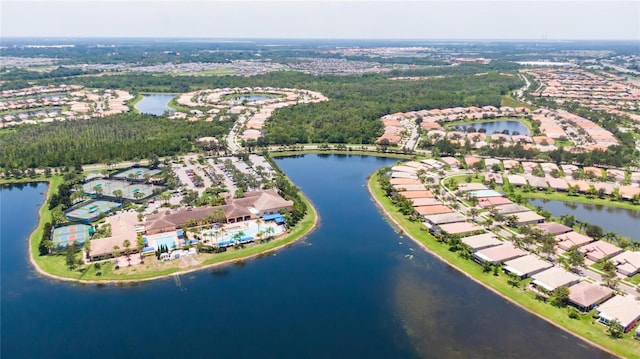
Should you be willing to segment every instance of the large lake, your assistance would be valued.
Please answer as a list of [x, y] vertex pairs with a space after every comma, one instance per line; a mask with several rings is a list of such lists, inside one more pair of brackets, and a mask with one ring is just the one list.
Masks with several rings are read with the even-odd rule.
[[512, 305], [418, 248], [411, 241], [395, 232], [373, 204], [366, 188], [366, 176], [378, 168], [395, 161], [371, 157], [310, 155], [303, 158], [278, 159], [278, 164], [308, 196], [320, 212], [320, 225], [308, 238], [272, 255], [223, 268], [209, 269], [179, 277], [131, 285], [114, 286], [76, 285], [45, 279], [35, 274], [27, 261], [26, 238], [37, 222], [36, 210], [43, 200], [44, 185], [0, 189], [1, 272], [2, 358], [192, 358], [347, 358], [603, 358], [608, 356], [601, 351]]
[[177, 95], [173, 94], [143, 94], [143, 99], [136, 104], [135, 107], [140, 113], [146, 114], [150, 114], [158, 116], [162, 116], [166, 111], [173, 112], [173, 109], [168, 106], [168, 103]]
[[602, 227], [604, 231], [611, 231], [630, 238], [635, 241], [640, 241], [640, 211], [585, 203], [559, 201], [555, 200], [530, 199], [528, 202], [535, 206], [539, 206], [548, 211], [556, 218], [564, 214], [574, 215], [577, 220]]

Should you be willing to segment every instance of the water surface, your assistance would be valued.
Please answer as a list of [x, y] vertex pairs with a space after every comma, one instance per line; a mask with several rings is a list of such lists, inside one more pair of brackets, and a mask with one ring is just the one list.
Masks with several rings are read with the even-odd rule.
[[168, 106], [168, 103], [177, 95], [173, 94], [143, 94], [143, 99], [136, 104], [135, 107], [140, 113], [146, 114], [150, 114], [158, 116], [162, 116], [166, 111], [173, 112], [174, 110]]
[[584, 203], [566, 201], [531, 199], [528, 202], [535, 206], [539, 206], [548, 211], [555, 217], [559, 217], [565, 214], [574, 215], [577, 220], [602, 227], [604, 231], [611, 231], [630, 238], [634, 241], [640, 241], [640, 211], [607, 206]]
[[44, 185], [0, 190], [0, 204], [2, 343], [2, 358], [89, 358], [174, 358], [178, 357], [261, 358], [473, 358], [477, 357], [492, 358], [604, 358], [605, 354], [505, 301], [421, 250], [395, 231], [381, 216], [369, 197], [364, 178], [376, 169], [395, 161], [369, 157], [315, 155], [277, 160], [278, 164], [309, 197], [320, 213], [320, 225], [308, 238], [272, 255], [234, 265], [151, 282], [117, 286], [76, 285], [44, 279], [34, 274], [26, 259], [26, 236], [36, 224], [36, 211], [43, 198]]
[[481, 128], [486, 130], [486, 134], [489, 135], [496, 133], [503, 133], [504, 130], [508, 131], [508, 135], [520, 134], [521, 135], [531, 135], [528, 129], [525, 125], [518, 121], [505, 120], [503, 121], [495, 121], [475, 123], [456, 126], [459, 129], [464, 132], [468, 132], [468, 129], [473, 128], [478, 132]]

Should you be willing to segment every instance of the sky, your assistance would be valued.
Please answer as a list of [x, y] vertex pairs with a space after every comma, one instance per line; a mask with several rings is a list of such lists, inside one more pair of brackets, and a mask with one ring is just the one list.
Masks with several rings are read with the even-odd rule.
[[640, 1], [598, 1], [506, 0], [498, 1], [388, 0], [298, 1], [240, 0], [232, 1], [202, 0], [197, 1], [155, 0], [66, 0], [0, 0], [0, 37], [123, 37], [276, 38], [377, 39], [495, 39], [566, 40], [578, 39], [611, 40], [640, 40]]

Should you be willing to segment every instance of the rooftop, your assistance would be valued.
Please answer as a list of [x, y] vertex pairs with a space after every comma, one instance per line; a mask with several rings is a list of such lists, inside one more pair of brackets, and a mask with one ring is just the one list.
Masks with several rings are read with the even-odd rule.
[[576, 283], [580, 281], [580, 277], [577, 275], [569, 272], [559, 267], [553, 267], [540, 273], [536, 274], [532, 276], [534, 280], [533, 284], [544, 288], [549, 291], [552, 291], [561, 286], [569, 286]]

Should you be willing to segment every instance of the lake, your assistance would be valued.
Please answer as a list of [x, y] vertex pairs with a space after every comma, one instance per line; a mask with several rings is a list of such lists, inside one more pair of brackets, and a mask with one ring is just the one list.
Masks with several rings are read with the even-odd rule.
[[501, 133], [506, 130], [509, 131], [509, 136], [517, 133], [521, 135], [531, 135], [528, 129], [525, 125], [518, 121], [505, 120], [503, 121], [496, 121], [484, 122], [454, 126], [461, 131], [467, 132], [469, 128], [474, 128], [476, 133], [481, 128], [486, 130], [486, 134], [490, 135], [496, 133]]
[[366, 176], [382, 166], [393, 164], [396, 160], [356, 156], [309, 155], [302, 157], [278, 159], [277, 164], [308, 196], [320, 213], [319, 227], [304, 240], [274, 254], [228, 266], [155, 281], [130, 285], [77, 285], [50, 280], [35, 275], [26, 258], [26, 237], [36, 224], [38, 207], [42, 202], [45, 185], [0, 188], [1, 262], [2, 357], [121, 358], [228, 357], [319, 358], [473, 358], [533, 357], [556, 358], [604, 358], [608, 355], [507, 302], [417, 247], [407, 238], [395, 232], [373, 204], [366, 187]]
[[259, 95], [244, 95], [242, 96], [234, 96], [229, 100], [240, 102], [245, 102], [243, 101], [250, 102], [254, 102], [267, 100], [275, 98], [273, 97], [275, 96]]
[[604, 231], [611, 231], [630, 238], [634, 241], [640, 241], [640, 211], [585, 203], [559, 201], [555, 200], [530, 199], [528, 202], [535, 206], [539, 206], [548, 211], [555, 217], [565, 214], [574, 215], [577, 220], [602, 227]]
[[177, 95], [173, 94], [144, 94], [142, 100], [137, 103], [134, 107], [141, 113], [146, 114], [150, 114], [158, 116], [162, 116], [166, 111], [173, 112], [174, 110], [168, 106], [168, 103]]

